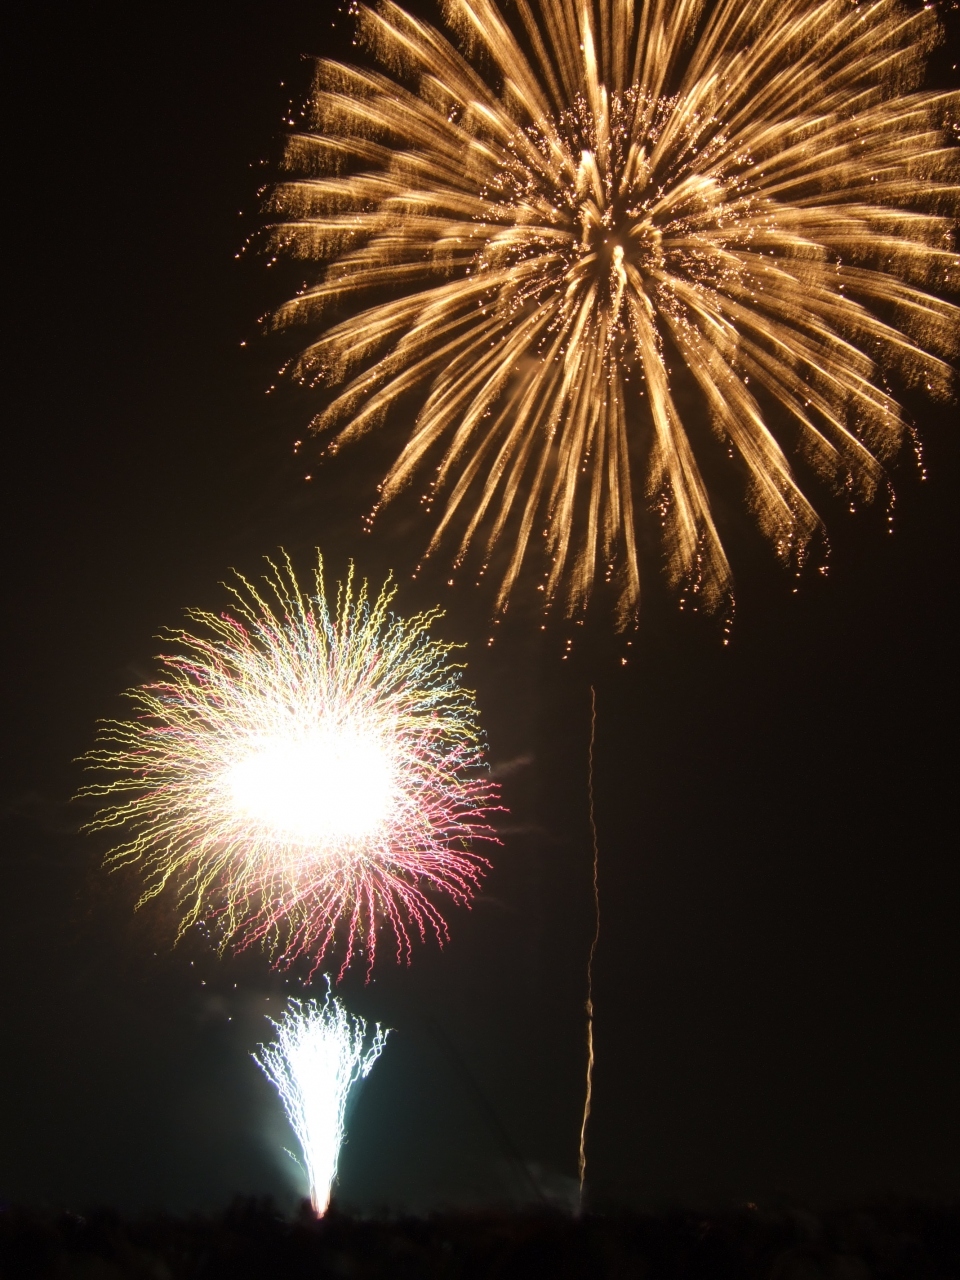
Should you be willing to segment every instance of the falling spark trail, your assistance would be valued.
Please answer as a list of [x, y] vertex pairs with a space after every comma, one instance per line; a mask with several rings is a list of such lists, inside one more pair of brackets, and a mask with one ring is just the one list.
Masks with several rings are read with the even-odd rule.
[[370, 1046], [364, 1050], [367, 1028], [364, 1019], [350, 1015], [340, 1001], [331, 994], [329, 984], [324, 1002], [290, 1000], [279, 1022], [270, 1020], [278, 1033], [275, 1042], [259, 1047], [252, 1057], [277, 1090], [302, 1152], [313, 1208], [319, 1217], [327, 1211], [345, 1132], [346, 1110], [352, 1088], [368, 1075], [382, 1051], [388, 1034], [377, 1023]]
[[595, 920], [594, 932], [588, 956], [587, 973], [587, 996], [585, 1004], [587, 1019], [587, 1058], [585, 1098], [580, 1138], [578, 1167], [579, 1179], [579, 1204], [582, 1211], [587, 1166], [586, 1151], [587, 1129], [591, 1111], [593, 1084], [593, 1073], [595, 1060], [594, 1043], [593, 966], [600, 933], [600, 917], [598, 871], [599, 854], [594, 801], [594, 754], [596, 727], [596, 689], [591, 685], [591, 713], [588, 758], [588, 785], [589, 819], [592, 842], [592, 877]]
[[176, 650], [161, 657], [162, 679], [127, 693], [138, 714], [132, 721], [105, 721], [98, 736], [102, 747], [84, 757], [89, 768], [110, 775], [80, 792], [107, 800], [89, 826], [95, 830], [125, 829], [127, 839], [108, 856], [111, 865], [137, 864], [147, 880], [141, 903], [174, 886], [179, 895], [181, 933], [196, 924], [215, 932], [222, 947], [263, 944], [279, 966], [304, 956], [315, 971], [338, 941], [342, 944], [341, 976], [356, 952], [364, 953], [369, 975], [381, 926], [393, 932], [398, 959], [410, 955], [411, 935], [448, 936], [436, 896], [466, 905], [488, 864], [470, 849], [476, 840], [496, 841], [486, 817], [496, 805], [497, 789], [486, 770], [473, 693], [461, 686], [462, 664], [450, 660], [456, 647], [428, 635], [438, 609], [403, 619], [389, 612], [396, 588], [388, 582], [374, 600], [350, 573], [329, 607], [319, 558], [311, 594], [300, 589], [289, 561], [271, 568], [259, 590], [237, 574], [231, 612], [189, 612], [201, 633], [170, 632]]

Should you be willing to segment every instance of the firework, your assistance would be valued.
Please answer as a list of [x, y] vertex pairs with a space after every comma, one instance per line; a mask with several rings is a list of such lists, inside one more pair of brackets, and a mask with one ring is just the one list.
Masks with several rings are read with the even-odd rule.
[[222, 946], [265, 943], [279, 965], [306, 955], [315, 970], [339, 938], [343, 945], [342, 973], [359, 947], [373, 966], [378, 929], [386, 922], [395, 936], [398, 957], [409, 957], [411, 933], [446, 939], [445, 921], [432, 897], [468, 902], [486, 865], [469, 845], [494, 836], [486, 820], [497, 793], [485, 770], [473, 694], [461, 686], [462, 665], [451, 660], [454, 647], [429, 636], [437, 609], [403, 620], [388, 611], [396, 589], [388, 582], [375, 600], [349, 575], [329, 609], [319, 560], [312, 596], [301, 591], [287, 559], [265, 575], [263, 592], [237, 574], [231, 610], [217, 616], [200, 610], [187, 613], [201, 633], [170, 632], [176, 650], [161, 656], [162, 680], [128, 692], [138, 714], [132, 721], [106, 721], [87, 765], [111, 775], [81, 792], [108, 800], [90, 824], [92, 829], [124, 829], [127, 837], [109, 856], [112, 864], [138, 863], [147, 878], [143, 901], [175, 885], [181, 910], [181, 933], [199, 922], [216, 930]]
[[729, 591], [730, 575], [700, 465], [714, 435], [737, 464], [759, 526], [785, 561], [799, 557], [820, 522], [786, 461], [786, 444], [849, 501], [872, 498], [904, 431], [903, 415], [885, 377], [947, 397], [960, 310], [935, 295], [958, 286], [950, 220], [958, 205], [958, 149], [949, 142], [959, 95], [921, 90], [926, 55], [942, 36], [932, 6], [818, 0], [517, 0], [507, 15], [490, 0], [446, 0], [442, 11], [457, 43], [385, 0], [375, 10], [357, 7], [359, 37], [383, 70], [320, 61], [304, 129], [290, 138], [285, 160], [292, 177], [271, 195], [273, 249], [330, 265], [276, 314], [278, 325], [319, 321], [321, 331], [291, 367], [302, 380], [340, 388], [315, 420], [316, 429], [336, 427], [330, 451], [374, 426], [400, 397], [419, 388], [422, 408], [381, 489], [386, 502], [430, 464], [425, 504], [444, 503], [429, 550], [447, 533], [458, 539], [457, 564], [474, 544], [481, 574], [502, 534], [507, 547], [497, 601], [503, 607], [533, 540], [546, 548], [543, 590], [573, 611], [584, 605], [598, 574], [616, 583], [621, 620], [633, 615], [640, 587], [634, 512], [636, 486], [661, 524], [669, 578], [714, 607]]
[[277, 1032], [276, 1042], [261, 1046], [252, 1056], [277, 1090], [300, 1147], [315, 1212], [322, 1217], [328, 1206], [344, 1135], [347, 1103], [353, 1086], [368, 1075], [384, 1047], [387, 1034], [377, 1024], [369, 1048], [363, 1049], [367, 1031], [365, 1020], [351, 1016], [328, 989], [324, 1002], [290, 1000], [280, 1022], [272, 1022]]

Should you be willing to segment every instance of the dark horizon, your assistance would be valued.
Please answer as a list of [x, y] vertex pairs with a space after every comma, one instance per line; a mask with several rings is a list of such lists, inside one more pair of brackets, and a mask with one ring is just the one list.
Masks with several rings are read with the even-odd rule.
[[339, 1200], [365, 1211], [527, 1203], [534, 1183], [556, 1204], [573, 1204], [585, 1061], [583, 1002], [592, 919], [587, 762], [591, 684], [597, 691], [595, 782], [602, 926], [595, 973], [597, 1059], [587, 1175], [594, 1204], [633, 1206], [790, 1201], [821, 1205], [888, 1195], [944, 1200], [960, 1194], [958, 862], [954, 843], [958, 442], [955, 407], [908, 401], [924, 447], [925, 481], [907, 447], [891, 469], [897, 496], [891, 537], [884, 498], [852, 516], [824, 487], [811, 489], [830, 536], [827, 576], [818, 547], [799, 579], [776, 563], [729, 486], [716, 496], [738, 588], [733, 630], [677, 607], [648, 544], [638, 630], [614, 640], [602, 598], [583, 627], [530, 627], [532, 590], [520, 597], [488, 648], [490, 599], [465, 580], [449, 590], [444, 557], [414, 583], [409, 572], [430, 532], [402, 502], [366, 536], [361, 525], [397, 436], [387, 430], [313, 470], [293, 451], [313, 412], [310, 394], [289, 386], [266, 396], [287, 346], [260, 334], [257, 319], [285, 294], [254, 252], [235, 258], [257, 217], [257, 188], [271, 174], [288, 102], [306, 91], [309, 52], [349, 53], [348, 25], [325, 8], [285, 0], [215, 13], [180, 4], [157, 16], [118, 5], [22, 10], [10, 24], [17, 121], [11, 132], [18, 199], [9, 348], [3, 795], [3, 1029], [0, 1201], [44, 1206], [215, 1210], [236, 1195], [271, 1195], [291, 1209], [304, 1190], [282, 1148], [291, 1142], [278, 1102], [248, 1055], [270, 1032], [263, 1015], [301, 986], [255, 953], [219, 959], [200, 935], [173, 946], [175, 916], [169, 900], [135, 912], [137, 877], [102, 872], [103, 840], [82, 836], [76, 758], [93, 745], [96, 718], [122, 713], [121, 690], [150, 676], [159, 630], [182, 623], [184, 607], [222, 608], [231, 565], [252, 577], [281, 544], [305, 573], [318, 544], [336, 578], [352, 557], [374, 584], [395, 569], [400, 613], [442, 603], [442, 636], [464, 644], [492, 762], [512, 814], [474, 910], [450, 910], [450, 945], [417, 947], [409, 969], [384, 960], [368, 986], [358, 965], [341, 986], [347, 1005], [395, 1031], [357, 1102], [341, 1164]]

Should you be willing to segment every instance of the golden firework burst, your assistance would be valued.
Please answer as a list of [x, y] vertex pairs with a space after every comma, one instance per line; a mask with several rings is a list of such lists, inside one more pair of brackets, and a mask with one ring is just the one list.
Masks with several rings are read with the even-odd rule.
[[887, 380], [948, 397], [960, 310], [939, 296], [959, 285], [951, 234], [958, 203], [957, 93], [922, 89], [926, 56], [942, 36], [933, 8], [909, 9], [897, 0], [718, 0], [515, 0], [507, 13], [488, 0], [446, 0], [442, 10], [453, 40], [385, 0], [375, 9], [356, 7], [360, 41], [374, 54], [379, 70], [320, 59], [303, 130], [290, 137], [285, 160], [292, 177], [271, 193], [273, 248], [326, 264], [322, 276], [278, 310], [277, 324], [320, 323], [320, 333], [291, 366], [296, 377], [338, 389], [314, 421], [317, 429], [335, 428], [331, 451], [373, 427], [404, 394], [419, 390], [422, 402], [409, 438], [381, 486], [383, 502], [435, 464], [425, 502], [444, 501], [430, 550], [448, 533], [458, 539], [457, 563], [476, 542], [482, 571], [501, 536], [510, 543], [497, 600], [502, 608], [535, 539], [546, 546], [545, 593], [574, 611], [584, 604], [599, 573], [617, 582], [620, 619], [632, 616], [641, 590], [633, 508], [639, 491], [662, 523], [669, 576], [713, 607], [730, 591], [730, 574], [699, 461], [706, 421], [741, 465], [754, 515], [782, 559], [798, 556], [820, 523], [786, 459], [787, 440], [837, 490], [869, 501], [904, 433], [904, 415]]

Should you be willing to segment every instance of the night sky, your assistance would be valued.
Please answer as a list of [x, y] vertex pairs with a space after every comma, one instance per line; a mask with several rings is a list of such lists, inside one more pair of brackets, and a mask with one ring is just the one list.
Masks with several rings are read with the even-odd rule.
[[388, 512], [369, 536], [360, 523], [404, 431], [404, 418], [318, 469], [292, 451], [317, 403], [294, 386], [265, 394], [292, 343], [262, 336], [257, 321], [301, 276], [238, 251], [257, 221], [257, 188], [272, 170], [287, 108], [310, 83], [303, 53], [349, 53], [349, 27], [321, 4], [22, 5], [8, 32], [6, 307], [2, 824], [0, 1200], [59, 1206], [214, 1208], [236, 1194], [272, 1194], [286, 1207], [302, 1194], [280, 1105], [249, 1056], [299, 977], [271, 973], [262, 954], [219, 959], [199, 935], [176, 945], [169, 901], [134, 913], [137, 877], [103, 872], [104, 841], [79, 832], [89, 808], [72, 800], [99, 716], [122, 714], [121, 690], [149, 677], [159, 629], [181, 622], [183, 607], [221, 608], [229, 566], [256, 575], [261, 557], [284, 545], [305, 573], [319, 545], [334, 575], [352, 558], [375, 582], [394, 567], [402, 613], [443, 602], [442, 636], [462, 643], [509, 814], [484, 892], [472, 911], [450, 911], [451, 944], [418, 947], [409, 969], [385, 960], [368, 986], [360, 969], [342, 984], [350, 1008], [395, 1029], [359, 1100], [341, 1162], [340, 1199], [363, 1209], [567, 1200], [574, 1189], [584, 1070], [585, 963], [593, 925], [587, 792], [590, 686], [596, 689], [595, 793], [602, 925], [595, 975], [597, 1065], [588, 1180], [595, 1205], [797, 1200], [816, 1204], [886, 1193], [940, 1197], [960, 1191], [960, 950], [956, 805], [957, 503], [960, 457], [954, 409], [908, 401], [925, 446], [925, 482], [907, 449], [892, 471], [898, 499], [890, 537], [885, 503], [852, 515], [812, 479], [809, 488], [830, 529], [829, 575], [821, 576], [822, 546], [798, 579], [780, 566], [745, 516], [735, 474], [710, 479], [737, 582], [736, 620], [726, 648], [720, 623], [681, 610], [662, 582], [649, 519], [639, 630], [615, 641], [602, 598], [582, 627], [547, 626], [523, 591], [490, 648], [489, 599], [467, 579], [448, 588], [446, 563], [412, 583], [409, 573], [429, 535], [413, 499]]

